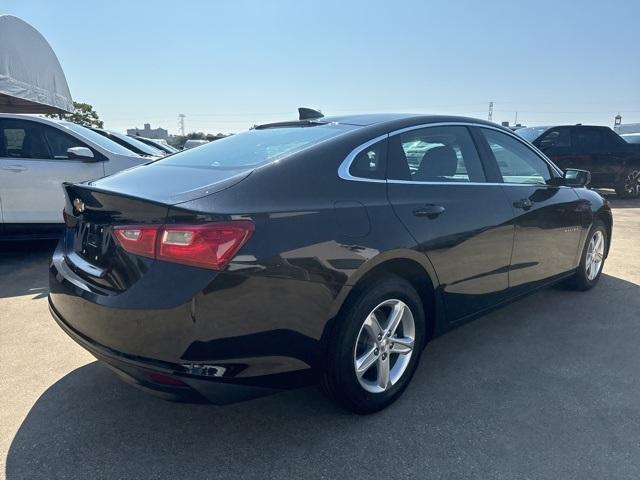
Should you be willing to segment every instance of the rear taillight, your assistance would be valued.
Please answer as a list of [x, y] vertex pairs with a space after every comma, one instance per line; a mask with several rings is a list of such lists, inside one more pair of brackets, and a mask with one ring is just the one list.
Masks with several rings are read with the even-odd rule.
[[242, 246], [250, 237], [254, 230], [254, 225], [252, 221], [238, 220], [240, 221], [221, 222], [193, 225], [135, 226], [131, 225], [114, 227], [114, 234], [121, 247], [131, 253], [161, 260], [217, 270], [224, 268]]
[[160, 227], [156, 226], [124, 226], [122, 227], [114, 227], [114, 233], [121, 246], [128, 252], [147, 257], [155, 258], [156, 246], [156, 241]]

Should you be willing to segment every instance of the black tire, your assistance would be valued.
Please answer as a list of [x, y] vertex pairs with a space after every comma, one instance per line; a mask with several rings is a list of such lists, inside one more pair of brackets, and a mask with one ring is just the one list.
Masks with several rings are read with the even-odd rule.
[[640, 168], [629, 168], [623, 173], [619, 182], [615, 187], [616, 194], [622, 198], [638, 198], [640, 195]]
[[[351, 411], [360, 414], [367, 414], [381, 410], [396, 400], [408, 385], [417, 367], [425, 342], [425, 315], [420, 297], [410, 283], [400, 277], [390, 274], [362, 287], [348, 303], [337, 320], [328, 343], [322, 382], [323, 390], [333, 399]], [[387, 390], [375, 393], [366, 390], [359, 381], [354, 366], [358, 337], [369, 314], [382, 303], [396, 300], [404, 303], [412, 315], [415, 327], [414, 345], [406, 367], [395, 383], [389, 386]], [[388, 353], [389, 362], [398, 361], [399, 355]], [[374, 370], [378, 368], [377, 363]]]
[[581, 257], [580, 263], [573, 277], [570, 278], [569, 284], [572, 288], [583, 291], [593, 288], [598, 282], [604, 267], [605, 257], [602, 258], [602, 263], [596, 276], [590, 279], [587, 270], [587, 256], [589, 248], [589, 245], [596, 232], [600, 232], [603, 236], [604, 242], [604, 256], [608, 250], [608, 241], [609, 241], [606, 228], [603, 222], [599, 219], [595, 219], [591, 228], [586, 238]]

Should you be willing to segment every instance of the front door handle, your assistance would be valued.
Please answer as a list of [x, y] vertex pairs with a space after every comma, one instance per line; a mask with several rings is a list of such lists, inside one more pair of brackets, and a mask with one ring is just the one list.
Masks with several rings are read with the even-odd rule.
[[526, 198], [514, 202], [513, 205], [516, 208], [522, 209], [526, 211], [530, 209], [533, 205], [533, 203], [530, 199]]
[[437, 217], [445, 211], [445, 207], [438, 205], [428, 204], [423, 207], [413, 210], [413, 214], [418, 217], [427, 217], [431, 219], [435, 219]]

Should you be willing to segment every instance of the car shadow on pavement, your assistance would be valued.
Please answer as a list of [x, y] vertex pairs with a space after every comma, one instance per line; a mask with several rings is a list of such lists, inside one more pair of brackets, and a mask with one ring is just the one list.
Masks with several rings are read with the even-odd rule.
[[587, 293], [549, 287], [437, 339], [427, 347], [413, 382], [399, 401], [383, 412], [368, 416], [352, 415], [333, 405], [312, 387], [222, 407], [172, 403], [151, 397], [117, 380], [108, 369], [95, 362], [74, 370], [47, 389], [34, 404], [11, 442], [6, 465], [6, 479], [48, 478], [369, 478], [372, 472], [383, 478], [603, 478], [640, 478], [640, 321], [640, 285], [604, 274], [598, 287]]
[[0, 243], [0, 298], [6, 298], [24, 295], [33, 295], [33, 300], [45, 297], [48, 292], [48, 264], [56, 245], [56, 241], [6, 241]]

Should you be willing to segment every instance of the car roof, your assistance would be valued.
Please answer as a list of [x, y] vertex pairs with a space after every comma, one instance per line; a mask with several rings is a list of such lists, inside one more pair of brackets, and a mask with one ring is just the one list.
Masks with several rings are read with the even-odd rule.
[[39, 116], [28, 114], [20, 114], [4, 113], [0, 113], [0, 118], [4, 118], [19, 119], [36, 121], [44, 123], [55, 124], [61, 125], [66, 121], [53, 118]]
[[390, 129], [399, 129], [408, 126], [423, 124], [440, 123], [468, 123], [479, 124], [506, 129], [492, 122], [463, 116], [438, 115], [413, 113], [369, 113], [367, 114], [341, 115], [337, 116], [328, 116], [310, 120], [298, 120], [272, 123], [257, 126], [256, 128], [261, 128], [293, 126], [314, 124], [334, 123], [361, 127], [384, 126]]
[[535, 129], [543, 128], [547, 130], [549, 129], [556, 128], [565, 128], [569, 127], [586, 128], [605, 128], [610, 129], [610, 127], [601, 125], [579, 124], [559, 124], [555, 125], [538, 126], [526, 127], [529, 128], [537, 128]]

